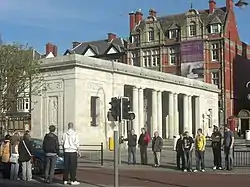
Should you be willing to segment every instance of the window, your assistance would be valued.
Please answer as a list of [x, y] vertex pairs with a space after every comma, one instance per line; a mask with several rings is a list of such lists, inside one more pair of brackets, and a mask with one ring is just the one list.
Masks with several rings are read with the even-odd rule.
[[131, 65], [138, 66], [140, 66], [139, 59], [139, 57], [138, 52], [132, 52], [131, 57]]
[[18, 99], [17, 100], [17, 111], [20, 112], [29, 112], [30, 108], [30, 106], [29, 99], [27, 98], [20, 98]]
[[215, 85], [219, 86], [219, 72], [212, 72], [211, 83]]
[[136, 35], [132, 36], [132, 43], [136, 45], [137, 47], [139, 45], [140, 41], [140, 35]]
[[219, 24], [212, 24], [214, 25], [210, 25], [210, 33], [220, 33], [220, 28], [221, 28]]
[[213, 61], [218, 61], [219, 59], [219, 52], [220, 48], [219, 50], [219, 44], [217, 43], [215, 43], [211, 45], [212, 60]]
[[143, 67], [149, 67], [151, 64], [151, 51], [144, 51], [143, 54]]
[[170, 65], [176, 65], [177, 63], [178, 57], [178, 53], [177, 48], [169, 48], [169, 57]]
[[153, 50], [152, 53], [152, 66], [159, 66], [160, 64], [160, 57], [159, 50]]
[[154, 29], [152, 28], [151, 27], [148, 33], [148, 41], [151, 42], [149, 41], [154, 41]]
[[98, 126], [100, 122], [100, 98], [95, 96], [91, 96], [91, 101], [90, 105], [91, 104], [90, 108], [91, 120], [91, 126]]
[[177, 29], [173, 30], [169, 30], [169, 39], [174, 39], [178, 38], [178, 33], [179, 33]]
[[196, 28], [197, 30], [196, 23], [195, 22], [191, 22], [191, 24], [189, 26], [189, 36], [196, 36], [197, 35], [197, 31]]

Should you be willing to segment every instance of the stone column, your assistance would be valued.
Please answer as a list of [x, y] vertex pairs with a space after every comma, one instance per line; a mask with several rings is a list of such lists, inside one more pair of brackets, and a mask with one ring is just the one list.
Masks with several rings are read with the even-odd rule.
[[195, 97], [195, 129], [197, 133], [198, 128], [203, 128], [202, 123], [201, 115], [200, 106], [200, 97], [198, 96], [199, 97]]
[[159, 135], [162, 137], [162, 92], [160, 91], [158, 91], [157, 96], [157, 116], [158, 114], [157, 118], [158, 116], [157, 122], [159, 123], [157, 123]]
[[133, 121], [133, 128], [135, 132], [135, 134], [139, 135], [140, 133], [139, 119], [139, 115], [138, 108], [139, 110], [138, 103], [138, 88], [134, 87], [133, 88], [133, 111], [135, 114], [135, 119]]
[[139, 128], [145, 127], [144, 116], [144, 97], [143, 88], [139, 88], [139, 113], [138, 111], [139, 115]]
[[174, 103], [174, 94], [170, 92], [169, 93], [169, 112], [168, 119], [169, 119], [168, 126], [168, 131], [169, 131], [168, 135], [169, 139], [172, 139], [175, 133], [174, 130], [175, 132], [175, 125], [174, 121], [175, 123], [174, 108], [175, 108]]
[[189, 131], [189, 127], [188, 123], [189, 121], [188, 117], [189, 111], [187, 110], [189, 110], [188, 106], [189, 108], [188, 103], [188, 97], [187, 95], [183, 95], [183, 119], [184, 125], [183, 123], [184, 127], [184, 131]]
[[193, 124], [192, 117], [192, 97], [190, 94], [188, 97], [188, 130], [190, 133], [191, 135], [193, 132], [193, 127], [192, 129]]
[[[178, 93], [174, 93], [173, 96], [173, 106], [174, 104], [173, 109], [174, 110], [173, 113], [174, 115], [173, 126], [174, 131], [173, 129], [173, 135], [179, 135], [179, 118], [178, 103]], [[171, 138], [173, 138], [172, 136]]]
[[152, 92], [152, 123], [151, 125], [152, 129], [151, 127], [152, 131], [151, 133], [153, 136], [154, 131], [155, 131], [159, 130], [157, 128], [158, 125], [157, 116], [158, 118], [157, 113], [157, 93], [154, 89]]

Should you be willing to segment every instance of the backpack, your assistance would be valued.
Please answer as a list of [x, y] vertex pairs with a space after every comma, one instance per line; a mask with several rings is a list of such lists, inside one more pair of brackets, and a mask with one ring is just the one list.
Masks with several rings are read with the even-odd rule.
[[0, 152], [1, 162], [6, 163], [8, 163], [10, 160], [10, 155], [11, 157], [10, 151], [11, 153], [11, 147], [10, 142], [6, 142], [2, 143], [0, 150]]

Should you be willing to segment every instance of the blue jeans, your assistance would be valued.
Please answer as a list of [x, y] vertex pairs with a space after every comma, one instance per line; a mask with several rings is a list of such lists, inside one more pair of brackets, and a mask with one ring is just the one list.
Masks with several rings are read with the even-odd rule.
[[230, 170], [233, 169], [233, 149], [229, 148], [231, 147], [226, 147], [225, 145], [224, 149], [225, 159], [225, 165], [226, 169]]
[[30, 181], [32, 178], [32, 167], [31, 160], [27, 162], [23, 162], [21, 163], [22, 167], [22, 180], [26, 181]]
[[52, 181], [54, 177], [55, 169], [56, 162], [57, 158], [57, 156], [46, 156], [45, 159], [45, 164], [46, 162], [45, 169], [45, 180], [49, 180]]
[[19, 163], [12, 163], [11, 166], [10, 176], [10, 180], [17, 180], [18, 179], [19, 169]]

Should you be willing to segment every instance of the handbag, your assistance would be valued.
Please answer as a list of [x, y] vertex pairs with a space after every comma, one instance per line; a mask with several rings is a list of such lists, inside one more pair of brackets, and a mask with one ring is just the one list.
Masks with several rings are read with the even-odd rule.
[[32, 159], [30, 159], [32, 163], [33, 161], [33, 157], [30, 152], [26, 145], [27, 144], [23, 141], [25, 140], [22, 141], [25, 148], [31, 158]]

